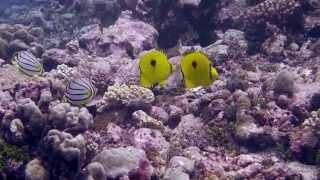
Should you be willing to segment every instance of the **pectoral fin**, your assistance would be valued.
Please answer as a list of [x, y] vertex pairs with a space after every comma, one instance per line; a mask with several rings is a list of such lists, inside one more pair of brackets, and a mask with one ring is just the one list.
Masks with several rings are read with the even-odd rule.
[[147, 88], [151, 88], [152, 87], [152, 83], [151, 83], [146, 79], [142, 76], [140, 78], [140, 82], [141, 86]]

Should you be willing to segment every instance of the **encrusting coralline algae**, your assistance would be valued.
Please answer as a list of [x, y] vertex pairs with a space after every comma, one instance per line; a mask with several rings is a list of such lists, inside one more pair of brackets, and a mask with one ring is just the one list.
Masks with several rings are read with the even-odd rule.
[[[320, 178], [320, 48], [319, 37], [320, 31], [319, 2], [311, 0], [230, 0], [226, 1], [194, 0], [167, 1], [163, 0], [109, 0], [71, 1], [55, 0], [5, 1], [0, 4], [0, 179], [8, 180], [15, 179], [40, 180], [71, 179], [98, 180], [116, 179], [127, 180], [152, 180], [156, 179], [173, 180], [252, 179], [297, 179], [316, 180]], [[184, 54], [194, 50], [204, 52], [219, 74], [219, 79], [206, 88], [185, 89], [179, 65]], [[149, 89], [140, 86], [139, 61], [141, 55], [151, 50], [161, 50], [167, 54], [169, 63], [177, 66], [176, 72], [169, 77], [166, 87]], [[67, 102], [64, 97], [67, 84], [74, 78], [86, 78], [98, 89], [94, 99], [84, 106], [75, 106]], [[37, 57], [45, 69], [43, 75], [31, 77], [21, 73], [11, 63], [11, 57], [19, 50], [27, 50]]]

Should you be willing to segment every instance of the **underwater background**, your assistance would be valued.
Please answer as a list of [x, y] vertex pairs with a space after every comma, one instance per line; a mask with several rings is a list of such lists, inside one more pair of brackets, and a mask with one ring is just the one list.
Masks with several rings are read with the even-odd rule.
[[[320, 180], [320, 0], [0, 0], [0, 180], [178, 180]], [[190, 65], [183, 63], [185, 59], [194, 60]], [[143, 61], [152, 63], [144, 66]]]

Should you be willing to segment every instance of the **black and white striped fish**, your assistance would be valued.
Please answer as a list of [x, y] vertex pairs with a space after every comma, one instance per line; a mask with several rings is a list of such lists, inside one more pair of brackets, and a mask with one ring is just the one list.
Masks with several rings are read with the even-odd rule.
[[96, 89], [92, 83], [87, 79], [83, 78], [76, 78], [78, 79], [74, 79], [70, 80], [66, 87], [65, 96], [66, 101], [74, 105], [80, 106], [84, 105], [88, 103], [92, 100], [96, 93]]
[[43, 72], [43, 65], [40, 61], [40, 59], [34, 56], [31, 52], [25, 51], [20, 51], [15, 53], [12, 60], [13, 64], [17, 66], [20, 71], [30, 76], [41, 75]]

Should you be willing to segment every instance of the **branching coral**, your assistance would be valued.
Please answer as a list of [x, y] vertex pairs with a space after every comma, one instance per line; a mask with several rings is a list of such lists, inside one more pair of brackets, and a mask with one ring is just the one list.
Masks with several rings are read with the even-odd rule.
[[54, 129], [50, 130], [44, 138], [41, 147], [44, 159], [48, 159], [48, 161], [51, 167], [51, 173], [54, 177], [58, 177], [62, 176], [68, 179], [76, 174], [84, 164], [86, 157], [86, 146], [84, 136], [80, 135], [73, 137], [71, 134]]
[[76, 107], [71, 106], [69, 103], [57, 103], [59, 104], [54, 104], [49, 107], [50, 114], [49, 116], [49, 120], [52, 121], [53, 127], [62, 130], [64, 130], [71, 133], [76, 134], [83, 132], [90, 128], [93, 124], [93, 117], [89, 112], [87, 108], [83, 107], [82, 108]]
[[37, 105], [32, 100], [27, 98], [28, 99], [19, 99], [15, 105], [16, 107], [11, 110], [6, 110], [1, 124], [4, 131], [4, 136], [7, 141], [14, 143], [19, 143], [17, 144], [23, 143], [25, 139], [29, 139], [32, 141], [36, 139], [40, 136], [42, 131], [45, 124], [45, 119], [41, 111]]
[[76, 75], [77, 73], [76, 69], [65, 64], [60, 64], [62, 65], [58, 65], [56, 69], [54, 69], [48, 73], [47, 72], [46, 76], [55, 78], [60, 79], [61, 79], [66, 82], [68, 80]]

